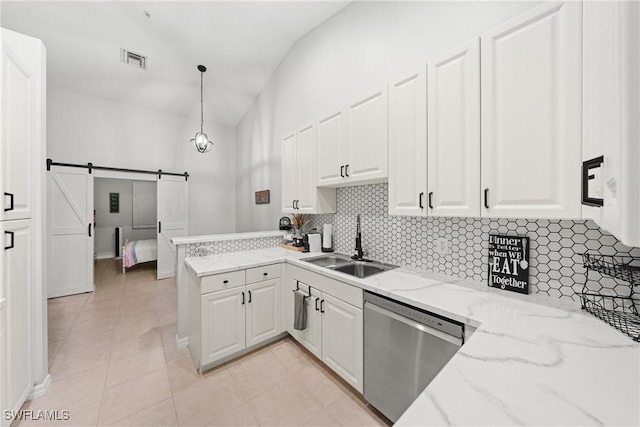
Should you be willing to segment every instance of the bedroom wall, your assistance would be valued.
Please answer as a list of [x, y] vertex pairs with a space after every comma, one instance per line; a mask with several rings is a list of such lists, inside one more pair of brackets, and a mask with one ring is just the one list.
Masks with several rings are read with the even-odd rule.
[[[133, 229], [133, 180], [97, 178], [94, 182], [94, 208], [96, 212], [96, 222], [95, 227], [94, 250], [98, 258], [113, 258], [115, 253], [115, 227], [123, 227], [125, 239], [133, 240], [150, 239], [156, 238], [156, 229]], [[109, 193], [119, 193], [119, 213], [110, 213]]]
[[[540, 3], [536, 2], [456, 2], [431, 1], [427, 2], [354, 2], [311, 32], [296, 42], [236, 129], [237, 145], [237, 167], [236, 196], [237, 232], [274, 230], [281, 213], [280, 141], [284, 135], [351, 101], [393, 77], [442, 54]], [[271, 205], [254, 205], [253, 191], [271, 189]]]
[[190, 118], [68, 91], [57, 88], [49, 87], [47, 93], [47, 157], [59, 162], [76, 163], [93, 163], [97, 165], [178, 172], [189, 171], [189, 235], [213, 234], [235, 232], [235, 131], [232, 127], [216, 125], [205, 120], [205, 131], [214, 138], [215, 145], [212, 151], [204, 155], [195, 152], [188, 142], [199, 128], [199, 117]]

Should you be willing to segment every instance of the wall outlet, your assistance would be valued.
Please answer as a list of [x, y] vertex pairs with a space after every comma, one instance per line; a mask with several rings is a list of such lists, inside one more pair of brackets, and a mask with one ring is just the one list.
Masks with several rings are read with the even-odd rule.
[[437, 238], [435, 242], [436, 244], [436, 249], [435, 247], [436, 252], [440, 255], [446, 255], [450, 254], [450, 242], [448, 238]]

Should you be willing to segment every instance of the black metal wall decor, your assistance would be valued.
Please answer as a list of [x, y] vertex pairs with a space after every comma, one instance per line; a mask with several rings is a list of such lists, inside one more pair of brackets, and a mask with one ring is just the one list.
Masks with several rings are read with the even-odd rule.
[[263, 190], [259, 191], [255, 191], [255, 203], [256, 205], [269, 204], [270, 202], [270, 190]]
[[119, 213], [119, 193], [109, 193], [109, 195], [110, 213]]
[[519, 293], [529, 294], [529, 238], [524, 236], [489, 235], [488, 268], [488, 286], [495, 287]]

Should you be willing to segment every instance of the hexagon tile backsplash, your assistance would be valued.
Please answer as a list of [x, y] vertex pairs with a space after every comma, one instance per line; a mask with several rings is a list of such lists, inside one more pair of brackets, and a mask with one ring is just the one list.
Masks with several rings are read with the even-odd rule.
[[[632, 248], [625, 246], [590, 220], [550, 220], [420, 217], [388, 216], [388, 187], [387, 183], [337, 189], [337, 214], [312, 215], [308, 229], [315, 228], [321, 232], [323, 223], [331, 223], [334, 227], [336, 251], [349, 254], [354, 251], [357, 213], [361, 215], [363, 247], [367, 257], [381, 261], [483, 282], [487, 283], [487, 269], [488, 237], [490, 233], [525, 235], [530, 238], [530, 293], [546, 293], [551, 297], [579, 299], [573, 293], [581, 291], [585, 280], [585, 274], [581, 254], [588, 250], [607, 255], [628, 255], [640, 257], [640, 248]], [[628, 295], [629, 287], [626, 283], [590, 272], [589, 288], [604, 293]], [[441, 256], [436, 250], [436, 241], [439, 237], [449, 239], [449, 253]]]

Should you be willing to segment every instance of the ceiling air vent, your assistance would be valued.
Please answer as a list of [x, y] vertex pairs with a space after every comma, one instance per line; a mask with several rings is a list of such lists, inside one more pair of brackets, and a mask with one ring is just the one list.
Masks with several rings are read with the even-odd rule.
[[147, 57], [127, 50], [125, 49], [121, 49], [121, 62], [132, 66], [140, 69], [147, 70]]

